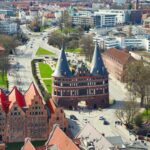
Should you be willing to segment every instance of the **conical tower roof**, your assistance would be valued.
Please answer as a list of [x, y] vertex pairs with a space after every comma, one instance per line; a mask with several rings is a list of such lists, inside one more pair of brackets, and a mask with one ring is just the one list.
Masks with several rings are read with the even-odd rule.
[[53, 74], [54, 77], [70, 77], [72, 75], [70, 70], [69, 67], [66, 57], [64, 49], [64, 46], [62, 46], [60, 57], [59, 57], [55, 71]]
[[92, 60], [92, 65], [90, 73], [93, 75], [102, 75], [102, 76], [108, 73], [107, 72], [106, 70], [101, 56], [99, 47], [97, 43], [95, 43], [95, 48]]

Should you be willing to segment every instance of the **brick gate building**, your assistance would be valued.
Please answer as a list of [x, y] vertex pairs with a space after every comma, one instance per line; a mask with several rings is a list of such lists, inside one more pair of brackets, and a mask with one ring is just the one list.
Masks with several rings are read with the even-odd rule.
[[72, 108], [77, 108], [79, 102], [81, 101], [85, 101], [88, 107], [94, 108], [101, 107], [107, 107], [109, 104], [109, 100], [108, 79], [108, 74], [103, 63], [100, 52], [99, 46], [96, 43], [94, 53], [91, 66], [91, 67], [90, 71], [88, 67], [83, 63], [77, 66], [75, 70], [73, 71], [70, 70], [69, 67], [64, 50], [64, 48], [62, 48], [61, 52], [55, 71], [52, 76], [52, 99], [60, 106], [66, 107], [71, 109]]

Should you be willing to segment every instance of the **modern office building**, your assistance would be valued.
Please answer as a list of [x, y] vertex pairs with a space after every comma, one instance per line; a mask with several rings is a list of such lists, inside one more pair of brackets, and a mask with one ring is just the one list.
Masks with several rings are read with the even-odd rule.
[[106, 27], [111, 27], [115, 26], [119, 24], [123, 24], [127, 22], [127, 11], [125, 10], [117, 10], [109, 9], [111, 10], [107, 9], [109, 10], [99, 10], [98, 12], [94, 12], [94, 19], [95, 25], [97, 28]]

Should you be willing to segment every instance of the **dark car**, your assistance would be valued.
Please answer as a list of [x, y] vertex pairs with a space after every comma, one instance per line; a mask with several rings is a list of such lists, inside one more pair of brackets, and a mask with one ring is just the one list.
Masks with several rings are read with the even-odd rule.
[[99, 120], [105, 120], [105, 119], [102, 115], [101, 117], [100, 115]]
[[109, 125], [110, 123], [106, 120], [104, 120], [103, 124], [105, 125]]
[[70, 115], [70, 119], [74, 120], [78, 120], [76, 116], [74, 115]]

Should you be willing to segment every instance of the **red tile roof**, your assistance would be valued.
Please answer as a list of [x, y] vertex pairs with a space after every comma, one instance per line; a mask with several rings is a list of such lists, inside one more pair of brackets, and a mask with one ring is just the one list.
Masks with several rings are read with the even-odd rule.
[[79, 150], [79, 149], [67, 135], [57, 126], [55, 126], [49, 136], [49, 138], [47, 142], [46, 143], [47, 146], [54, 145], [56, 145], [59, 150]]
[[0, 105], [2, 105], [2, 107], [3, 111], [7, 113], [8, 111], [9, 104], [8, 99], [4, 92], [3, 93], [2, 89], [0, 89]]
[[51, 113], [55, 113], [56, 109], [56, 107], [52, 99], [51, 99], [47, 102], [48, 108], [49, 108]]
[[31, 140], [27, 140], [21, 150], [37, 150], [35, 148], [30, 141]]
[[38, 91], [33, 82], [32, 82], [30, 86], [26, 92], [24, 96], [25, 100], [27, 106], [31, 105], [32, 101], [32, 99], [33, 101], [35, 96], [39, 96], [41, 99], [42, 102], [42, 99]]
[[27, 105], [25, 103], [24, 97], [21, 92], [16, 88], [18, 87], [14, 87], [8, 96], [8, 101], [9, 99], [10, 103], [9, 109], [12, 107], [13, 103], [17, 102], [17, 103], [21, 108]]
[[131, 59], [132, 58], [133, 60], [132, 56], [130, 55], [131, 54], [124, 50], [119, 50], [115, 48], [111, 48], [107, 50], [102, 54], [110, 57], [111, 57], [119, 62], [119, 63], [124, 65], [125, 64], [130, 60], [128, 59]]
[[55, 15], [52, 13], [45, 13], [44, 16], [48, 18], [55, 18]]

